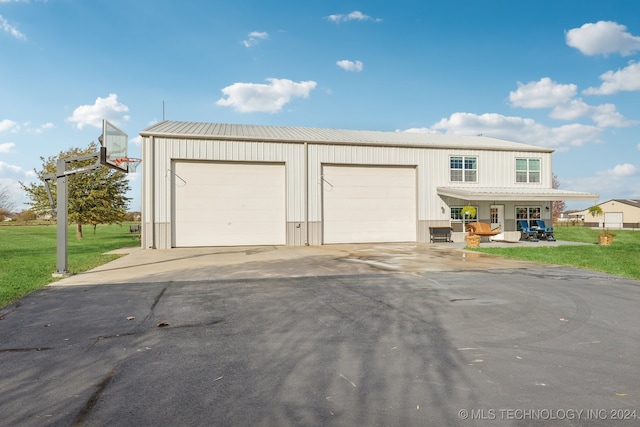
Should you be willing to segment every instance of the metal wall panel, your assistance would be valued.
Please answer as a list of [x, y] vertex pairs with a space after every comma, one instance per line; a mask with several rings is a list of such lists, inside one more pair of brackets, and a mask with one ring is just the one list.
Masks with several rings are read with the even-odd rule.
[[[332, 144], [325, 141], [321, 143], [241, 141], [144, 136], [142, 146], [142, 153], [145, 163], [143, 170], [143, 247], [171, 248], [172, 212], [172, 174], [171, 165], [173, 160], [197, 160], [255, 162], [284, 162], [286, 169], [286, 198], [287, 244], [320, 244], [322, 232], [322, 165], [390, 165], [415, 167], [417, 172], [417, 218], [419, 226], [419, 242], [429, 224], [439, 225], [450, 221], [450, 207], [465, 202], [438, 196], [436, 188], [440, 186], [452, 186], [521, 188], [524, 184], [515, 182], [515, 159], [525, 157], [542, 159], [541, 183], [524, 185], [532, 187], [551, 188], [551, 153], [543, 151], [507, 151], [509, 146], [496, 150], [450, 148], [432, 147], [369, 145]], [[450, 155], [478, 156], [478, 181], [474, 183], [453, 183], [449, 181], [449, 159]], [[239, 133], [238, 128], [217, 129], [221, 126], [210, 124], [206, 129], [192, 124], [170, 123], [174, 129], [203, 133], [212, 132]], [[479, 218], [488, 218], [491, 202], [475, 203], [480, 207]], [[517, 202], [504, 203], [506, 220], [511, 218]], [[285, 138], [288, 134], [286, 128], [276, 130]], [[259, 127], [244, 130], [255, 135]], [[319, 138], [319, 130], [313, 133], [314, 138]], [[307, 209], [309, 215], [307, 228]]]
[[[147, 242], [147, 247], [170, 248], [173, 240], [171, 234], [173, 218], [173, 198], [171, 182], [173, 178], [172, 161], [177, 160], [183, 160], [257, 162], [272, 162], [285, 163], [286, 175], [286, 206], [287, 222], [304, 222], [304, 200], [302, 188], [304, 181], [304, 171], [302, 166], [304, 155], [303, 144], [285, 144], [275, 143], [186, 139], [154, 138], [152, 149], [153, 153], [149, 153], [153, 159], [156, 172], [148, 178], [152, 181], [152, 185], [146, 185], [145, 189], [154, 187], [154, 201], [150, 207], [154, 213], [145, 214], [145, 218], [155, 217], [156, 229], [155, 242]], [[144, 145], [151, 145], [150, 138], [145, 138]]]

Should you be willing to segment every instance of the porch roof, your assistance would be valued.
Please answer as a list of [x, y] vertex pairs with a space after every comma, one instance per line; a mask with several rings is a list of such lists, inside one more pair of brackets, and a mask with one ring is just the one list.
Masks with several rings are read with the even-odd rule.
[[583, 201], [598, 200], [600, 195], [593, 193], [569, 191], [557, 189], [539, 188], [510, 188], [488, 187], [437, 187], [437, 194], [441, 196], [447, 196], [468, 201], [558, 201]]

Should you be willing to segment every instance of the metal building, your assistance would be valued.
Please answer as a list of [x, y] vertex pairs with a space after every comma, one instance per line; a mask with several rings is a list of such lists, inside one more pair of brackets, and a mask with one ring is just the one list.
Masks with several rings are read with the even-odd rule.
[[552, 200], [596, 200], [598, 195], [552, 189], [552, 149], [481, 136], [456, 136], [399, 132], [385, 132], [164, 121], [141, 131], [143, 160], [142, 247], [159, 249], [199, 246], [282, 245], [310, 245], [377, 242], [427, 242], [429, 226], [453, 226], [455, 239], [463, 239], [461, 212], [462, 206], [471, 205], [477, 208], [477, 220], [501, 226], [505, 233], [517, 234], [517, 220], [539, 218], [550, 220]]

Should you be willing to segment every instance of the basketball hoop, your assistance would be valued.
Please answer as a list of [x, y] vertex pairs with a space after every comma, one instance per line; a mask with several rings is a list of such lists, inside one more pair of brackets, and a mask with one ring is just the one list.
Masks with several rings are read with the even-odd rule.
[[138, 166], [141, 162], [142, 160], [138, 158], [129, 158], [125, 157], [123, 158], [117, 158], [112, 162], [117, 166], [119, 166], [123, 168], [126, 168], [128, 172], [133, 173], [135, 173]]

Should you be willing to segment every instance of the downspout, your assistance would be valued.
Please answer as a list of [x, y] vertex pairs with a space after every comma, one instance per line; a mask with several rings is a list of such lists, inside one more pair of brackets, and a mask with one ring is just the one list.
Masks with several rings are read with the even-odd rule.
[[305, 174], [304, 183], [304, 194], [305, 192], [304, 200], [305, 222], [305, 246], [309, 246], [309, 195], [308, 156], [308, 142], [304, 142], [304, 176]]
[[149, 156], [151, 160], [150, 177], [151, 185], [150, 197], [151, 219], [151, 249], [157, 249], [156, 240], [157, 239], [156, 232], [156, 214], [155, 210], [156, 178], [156, 166], [154, 144], [155, 146], [155, 138], [150, 135], [149, 140], [148, 150], [150, 154]]

